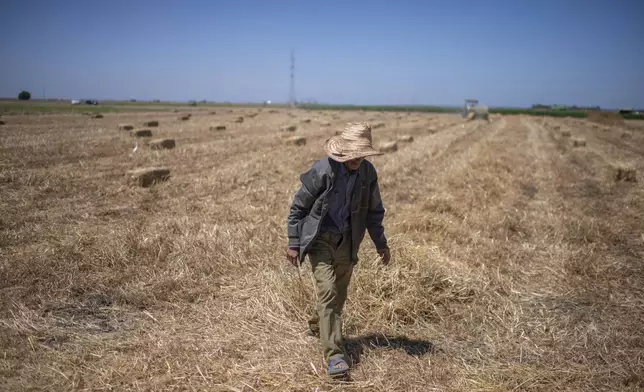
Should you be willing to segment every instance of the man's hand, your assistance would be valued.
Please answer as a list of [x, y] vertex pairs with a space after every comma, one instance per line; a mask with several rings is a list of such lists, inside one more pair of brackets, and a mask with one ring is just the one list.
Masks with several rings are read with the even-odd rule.
[[299, 251], [298, 249], [288, 248], [286, 252], [286, 255], [287, 259], [293, 266], [298, 267], [298, 261]]
[[391, 258], [390, 251], [388, 248], [386, 248], [377, 251], [382, 260], [383, 265], [385, 265], [385, 266], [389, 264]]

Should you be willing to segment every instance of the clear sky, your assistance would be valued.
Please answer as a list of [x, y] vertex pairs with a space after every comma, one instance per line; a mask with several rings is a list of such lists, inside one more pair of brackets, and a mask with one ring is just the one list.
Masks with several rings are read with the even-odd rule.
[[37, 98], [46, 97], [109, 99], [209, 100], [239, 102], [270, 100], [277, 102], [288, 101], [290, 52], [293, 48], [296, 61], [295, 82], [297, 99], [341, 104], [461, 104], [464, 98], [474, 97], [491, 106], [528, 106], [534, 103], [554, 103], [619, 107], [644, 107], [644, 0], [581, 1], [575, 0], [397, 1], [361, 0], [254, 0], [208, 1], [124, 0], [100, 1], [90, 0], [3, 0], [0, 9], [0, 97], [14, 97], [25, 88]]

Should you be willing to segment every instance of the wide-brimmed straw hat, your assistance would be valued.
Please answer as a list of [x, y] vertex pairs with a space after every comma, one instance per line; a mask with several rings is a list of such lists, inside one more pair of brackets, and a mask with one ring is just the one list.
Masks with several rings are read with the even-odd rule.
[[353, 159], [384, 154], [372, 148], [371, 126], [365, 122], [360, 122], [356, 123], [348, 123], [342, 133], [327, 140], [324, 146], [324, 149], [327, 155], [338, 162], [345, 162]]

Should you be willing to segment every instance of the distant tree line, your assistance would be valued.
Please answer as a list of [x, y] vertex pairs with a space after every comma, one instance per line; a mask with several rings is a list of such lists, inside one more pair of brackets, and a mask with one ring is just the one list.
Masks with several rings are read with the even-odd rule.
[[589, 111], [599, 111], [601, 110], [600, 106], [580, 106], [574, 105], [570, 106], [553, 104], [554, 105], [537, 104], [533, 104], [532, 107], [533, 110], [569, 110], [576, 111], [574, 110]]

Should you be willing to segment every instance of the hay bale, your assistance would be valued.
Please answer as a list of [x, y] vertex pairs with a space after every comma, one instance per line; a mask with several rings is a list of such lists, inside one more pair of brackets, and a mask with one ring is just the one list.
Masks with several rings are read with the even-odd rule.
[[186, 121], [190, 119], [191, 118], [191, 114], [185, 114], [181, 116], [178, 119], [182, 121]]
[[120, 130], [130, 131], [134, 129], [134, 126], [130, 124], [119, 124], [118, 127], [119, 131]]
[[226, 126], [224, 125], [218, 125], [214, 126], [211, 126], [210, 129], [212, 131], [217, 131], [226, 130]]
[[207, 114], [211, 115], [216, 115], [216, 111], [212, 111]]
[[245, 116], [248, 118], [253, 118], [257, 116], [259, 114], [257, 113], [252, 113]]
[[431, 134], [435, 134], [437, 131], [436, 127], [430, 126], [432, 127], [428, 127], [427, 132]]
[[372, 125], [372, 129], [377, 129], [386, 127], [386, 124], [384, 123], [379, 123], [377, 124], [373, 126]]
[[151, 137], [152, 135], [152, 131], [148, 129], [141, 129], [139, 130], [135, 130], [131, 131], [131, 135], [135, 137]]
[[617, 166], [613, 169], [615, 169], [615, 181], [620, 182], [637, 182], [636, 173], [636, 169], [631, 167]]
[[158, 127], [159, 125], [159, 121], [155, 120], [151, 120], [153, 121], [144, 122], [143, 125], [147, 127]]
[[391, 142], [387, 142], [383, 143], [379, 146], [378, 150], [383, 153], [389, 153], [394, 152], [398, 150], [398, 144], [395, 140]]
[[5, 125], [5, 122], [1, 120], [0, 121], [0, 125]]
[[155, 140], [151, 140], [149, 143], [150, 148], [153, 150], [171, 149], [175, 148], [176, 144], [174, 139], [157, 139]]
[[305, 119], [301, 121], [303, 122], [301, 123], [311, 123], [311, 119]]
[[96, 114], [91, 115], [91, 118], [96, 119], [101, 119], [105, 117], [102, 114], [98, 113]]
[[414, 140], [413, 136], [409, 135], [402, 135], [397, 138], [397, 141], [401, 142], [410, 143], [414, 141]]
[[561, 132], [561, 135], [564, 137], [571, 137], [571, 132], [569, 130], [565, 130]]
[[573, 147], [582, 147], [586, 146], [586, 140], [584, 139], [573, 139]]
[[244, 119], [243, 117], [238, 117], [235, 121], [235, 123], [243, 123]]
[[156, 183], [168, 180], [170, 177], [170, 170], [166, 168], [152, 167], [154, 168], [141, 168], [133, 170], [127, 172], [128, 177], [128, 183], [131, 185], [137, 185], [143, 187], [150, 187]]
[[329, 122], [322, 122], [320, 125], [324, 127], [332, 126], [331, 125], [331, 123]]
[[285, 139], [285, 143], [288, 145], [293, 145], [300, 146], [305, 145], [307, 141], [305, 137], [301, 136], [293, 136]]
[[280, 129], [281, 132], [295, 132], [297, 129], [297, 125], [291, 125], [289, 126], [282, 126]]

